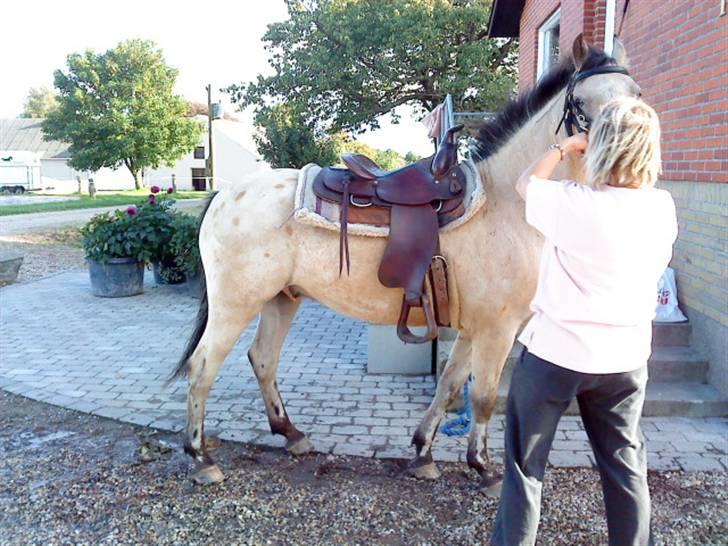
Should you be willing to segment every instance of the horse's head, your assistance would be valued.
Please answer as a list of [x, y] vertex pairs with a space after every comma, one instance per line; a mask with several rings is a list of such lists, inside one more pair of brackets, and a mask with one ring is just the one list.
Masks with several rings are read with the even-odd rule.
[[608, 57], [602, 50], [588, 46], [581, 34], [575, 40], [572, 47], [573, 60], [575, 69], [570, 78], [566, 88], [562, 121], [556, 131], [563, 125], [568, 133], [588, 131], [592, 120], [597, 116], [603, 106], [609, 101], [620, 96], [641, 96], [640, 87], [632, 80], [627, 70], [627, 60], [624, 46], [618, 38], [614, 39], [612, 58]]

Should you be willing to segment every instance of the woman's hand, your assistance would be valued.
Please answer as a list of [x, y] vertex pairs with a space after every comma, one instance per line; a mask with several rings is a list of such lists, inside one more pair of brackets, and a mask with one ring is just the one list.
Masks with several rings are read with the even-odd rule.
[[578, 133], [563, 140], [560, 145], [564, 152], [565, 153], [575, 153], [579, 155], [583, 155], [588, 145], [587, 134], [585, 133]]

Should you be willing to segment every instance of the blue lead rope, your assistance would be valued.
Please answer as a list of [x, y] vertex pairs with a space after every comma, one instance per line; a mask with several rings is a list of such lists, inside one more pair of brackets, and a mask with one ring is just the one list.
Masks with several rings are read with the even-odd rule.
[[468, 378], [464, 385], [463, 394], [464, 403], [462, 408], [456, 411], [457, 417], [456, 419], [443, 423], [440, 428], [441, 432], [449, 436], [462, 436], [470, 432], [472, 423], [472, 411], [469, 393], [470, 385], [472, 381], [472, 373]]

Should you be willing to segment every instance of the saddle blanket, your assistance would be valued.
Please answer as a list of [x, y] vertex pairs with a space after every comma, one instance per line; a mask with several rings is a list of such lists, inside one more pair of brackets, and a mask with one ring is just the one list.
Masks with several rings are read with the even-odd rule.
[[[322, 168], [315, 164], [309, 164], [300, 169], [295, 197], [294, 218], [301, 223], [323, 228], [333, 231], [340, 231], [339, 207], [320, 200], [317, 207], [317, 198], [313, 191], [313, 182]], [[482, 208], [486, 201], [486, 193], [478, 171], [474, 163], [470, 161], [459, 163], [466, 178], [463, 203], [465, 210], [463, 215], [440, 229], [441, 232], [447, 232], [464, 224]], [[389, 226], [382, 226], [348, 222], [348, 234], [357, 236], [384, 237], [389, 236]]]

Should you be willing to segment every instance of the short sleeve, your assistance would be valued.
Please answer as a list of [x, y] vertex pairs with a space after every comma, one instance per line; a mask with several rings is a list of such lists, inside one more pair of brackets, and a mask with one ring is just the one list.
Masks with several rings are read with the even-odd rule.
[[526, 191], [526, 220], [528, 224], [535, 228], [546, 237], [553, 240], [557, 239], [558, 223], [565, 198], [565, 188], [566, 182], [547, 180], [532, 176]]
[[588, 217], [592, 208], [591, 188], [569, 180], [557, 181], [532, 177], [527, 187], [526, 194], [526, 222], [539, 231], [548, 239], [558, 246], [569, 247], [574, 239], [580, 239], [579, 234], [574, 232], [586, 228], [581, 221], [584, 217]]

